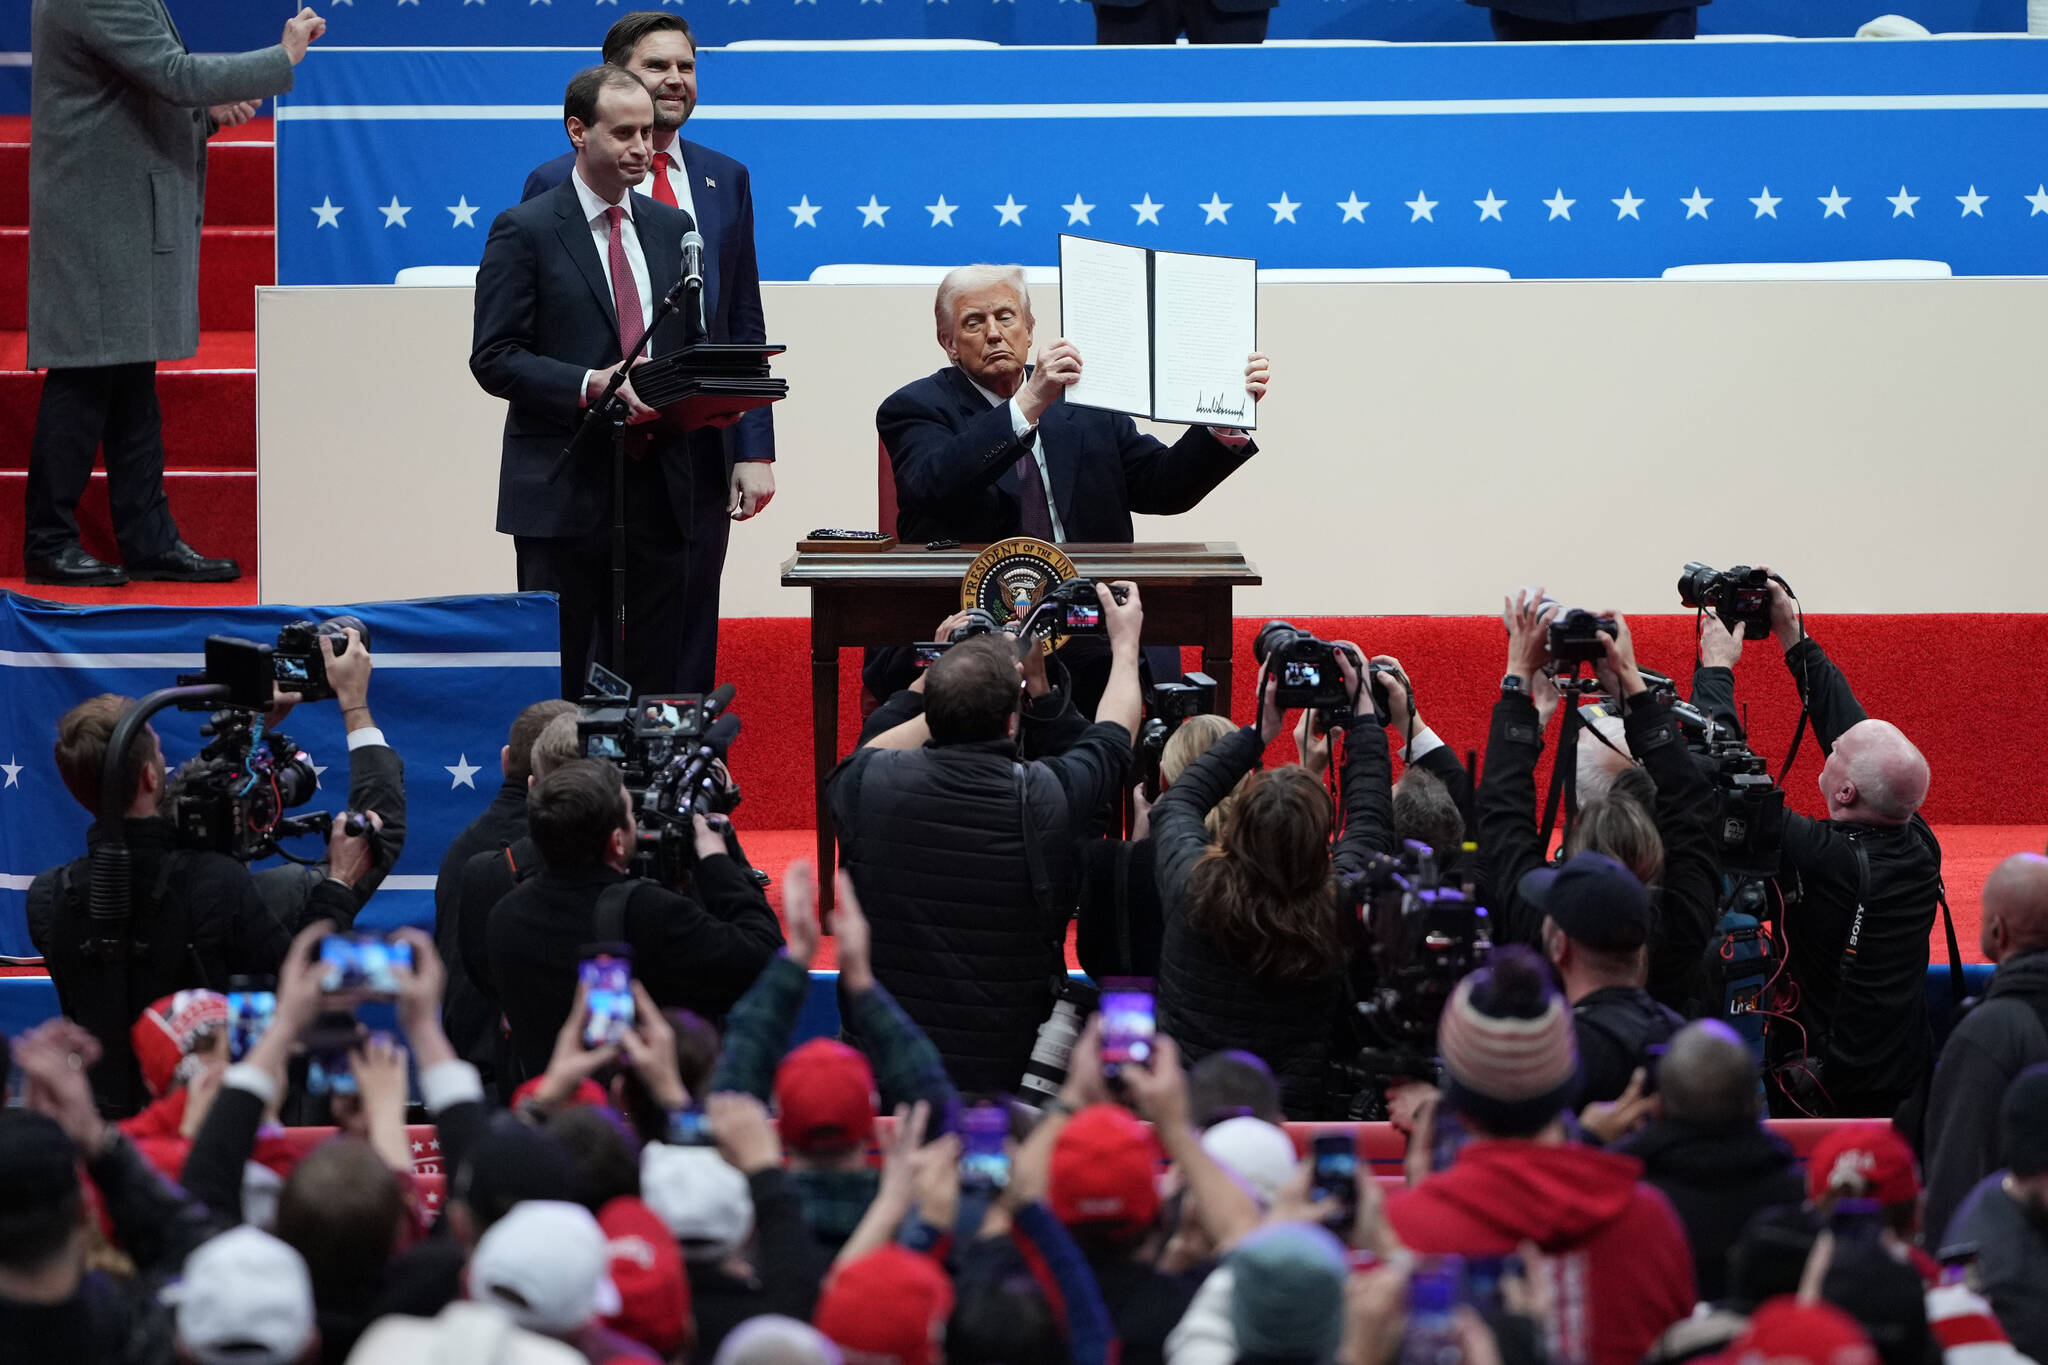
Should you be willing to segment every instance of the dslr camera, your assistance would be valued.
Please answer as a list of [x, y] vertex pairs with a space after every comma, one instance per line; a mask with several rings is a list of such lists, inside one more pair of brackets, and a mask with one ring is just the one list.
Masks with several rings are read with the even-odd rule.
[[921, 642], [915, 645], [915, 667], [921, 670], [929, 667], [949, 648], [975, 636], [999, 632], [1002, 628], [991, 613], [981, 608], [969, 608], [963, 614], [967, 619], [953, 629], [944, 641]]
[[1603, 638], [1614, 638], [1619, 631], [1614, 617], [1598, 616], [1582, 607], [1561, 610], [1548, 627], [1548, 647], [1552, 659], [1562, 670], [1571, 671], [1582, 665], [1598, 665], [1606, 656]]
[[1384, 726], [1388, 718], [1388, 695], [1380, 674], [1393, 672], [1390, 666], [1366, 663], [1350, 645], [1324, 641], [1285, 620], [1270, 620], [1262, 626], [1253, 643], [1254, 659], [1277, 682], [1276, 703], [1282, 710], [1304, 709], [1317, 713], [1319, 731], [1347, 725], [1352, 717], [1352, 704], [1338, 660], [1340, 650], [1366, 679], [1377, 721]]
[[1161, 786], [1161, 764], [1164, 748], [1174, 732], [1190, 717], [1214, 712], [1216, 681], [1204, 672], [1184, 674], [1180, 681], [1156, 683], [1146, 699], [1146, 715], [1135, 743], [1138, 767], [1148, 799], [1156, 799]]
[[[1093, 582], [1082, 576], [1064, 580], [1046, 592], [1022, 621], [1019, 632], [1022, 639], [1035, 642], [1049, 636], [1102, 635], [1108, 633], [1102, 614], [1100, 597]], [[1127, 592], [1123, 588], [1111, 587], [1119, 606], [1127, 600]]]
[[1747, 640], [1763, 639], [1770, 633], [1772, 601], [1771, 576], [1765, 569], [1739, 565], [1727, 570], [1717, 570], [1698, 562], [1688, 562], [1683, 568], [1677, 586], [1681, 604], [1696, 611], [1711, 610], [1728, 630], [1732, 631], [1740, 625]]

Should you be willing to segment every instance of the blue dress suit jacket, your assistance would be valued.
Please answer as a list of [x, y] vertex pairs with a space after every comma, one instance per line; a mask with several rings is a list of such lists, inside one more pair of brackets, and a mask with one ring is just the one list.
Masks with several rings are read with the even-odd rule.
[[[720, 343], [767, 342], [756, 252], [750, 174], [745, 164], [696, 143], [679, 139], [676, 145], [689, 178], [699, 231], [705, 239], [705, 307], [709, 341]], [[754, 409], [721, 433], [728, 471], [735, 460], [772, 461], [775, 457], [772, 409]], [[575, 161], [572, 151], [531, 171], [521, 195], [528, 201], [567, 181]]]
[[[572, 182], [565, 180], [551, 192], [499, 213], [489, 233], [476, 284], [471, 369], [482, 389], [511, 403], [505, 423], [496, 529], [501, 533], [534, 537], [576, 537], [595, 531], [608, 515], [611, 465], [607, 438], [595, 427], [552, 485], [547, 477], [584, 418], [581, 393], [585, 371], [617, 365], [622, 353], [611, 282]], [[672, 287], [681, 273], [681, 241], [693, 225], [689, 214], [651, 200], [635, 201], [633, 217], [656, 301]], [[679, 526], [691, 524], [691, 465], [684, 436], [656, 430], [648, 457], [660, 459]], [[684, 345], [683, 318], [674, 314], [657, 328], [647, 354], [662, 355]], [[724, 489], [709, 493], [723, 505]]]

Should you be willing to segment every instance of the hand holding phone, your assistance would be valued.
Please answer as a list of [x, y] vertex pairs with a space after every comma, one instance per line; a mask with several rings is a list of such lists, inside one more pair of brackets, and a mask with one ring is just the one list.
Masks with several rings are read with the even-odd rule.
[[1009, 1183], [1011, 1163], [1006, 1147], [1010, 1126], [1007, 1108], [999, 1104], [981, 1104], [964, 1109], [959, 1118], [961, 1188], [965, 1191], [991, 1196], [1005, 1189]]
[[633, 1025], [636, 1017], [630, 956], [615, 952], [598, 952], [585, 957], [579, 964], [579, 977], [586, 990], [587, 1015], [582, 1042], [588, 1050], [615, 1044]]
[[1326, 1226], [1342, 1235], [1348, 1233], [1357, 1217], [1358, 1203], [1357, 1183], [1358, 1175], [1357, 1139], [1351, 1134], [1322, 1134], [1312, 1140], [1311, 1156], [1312, 1162], [1310, 1196], [1313, 1202], [1336, 1201], [1336, 1207], [1324, 1220]]
[[1148, 1067], [1153, 1057], [1156, 1017], [1154, 996], [1148, 990], [1127, 988], [1116, 982], [1107, 982], [1099, 1004], [1102, 1016], [1101, 1053], [1104, 1077], [1113, 1083], [1126, 1066]]
[[232, 1064], [241, 1062], [275, 1021], [277, 998], [274, 989], [262, 984], [270, 978], [236, 977], [231, 980], [227, 995], [229, 1060]]
[[413, 966], [411, 943], [373, 934], [337, 934], [321, 939], [319, 957], [325, 971], [321, 989], [327, 993], [360, 992], [377, 998], [395, 998], [399, 990], [394, 968], [401, 966], [410, 971]]

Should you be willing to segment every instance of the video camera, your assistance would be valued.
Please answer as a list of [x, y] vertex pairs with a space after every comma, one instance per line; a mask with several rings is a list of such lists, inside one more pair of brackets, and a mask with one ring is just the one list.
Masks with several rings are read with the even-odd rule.
[[725, 683], [710, 693], [631, 697], [630, 684], [601, 665], [592, 664], [578, 712], [579, 749], [585, 757], [607, 759], [617, 766], [633, 803], [637, 835], [632, 874], [675, 885], [695, 866], [694, 815], [713, 817], [736, 861], [746, 864], [727, 816], [741, 801], [740, 791], [722, 765], [740, 729], [740, 718], [726, 713], [736, 689]]
[[[295, 621], [281, 627], [275, 646], [222, 635], [207, 637], [203, 672], [178, 677], [179, 688], [226, 687], [225, 707], [213, 711], [199, 732], [209, 740], [196, 759], [180, 768], [166, 793], [165, 809], [182, 847], [222, 853], [248, 863], [276, 854], [296, 862], [317, 861], [294, 857], [278, 841], [307, 835], [328, 836], [337, 817], [328, 811], [287, 818], [283, 812], [310, 800], [318, 787], [318, 774], [310, 758], [289, 735], [264, 728], [263, 717], [282, 691], [297, 701], [327, 700], [335, 695], [326, 673], [327, 660], [347, 651], [346, 629], [354, 629], [367, 648], [371, 634], [358, 617], [342, 615], [321, 622]], [[362, 815], [344, 814], [346, 832], [359, 837], [372, 832]], [[217, 698], [179, 702], [180, 709], [207, 710]]]
[[1355, 908], [1366, 939], [1366, 959], [1372, 970], [1371, 989], [1361, 992], [1357, 1011], [1375, 1040], [1350, 1059], [1334, 1061], [1328, 1089], [1348, 1116], [1385, 1118], [1381, 1093], [1395, 1080], [1436, 1080], [1436, 1030], [1443, 1010], [1460, 980], [1484, 963], [1492, 948], [1490, 919], [1471, 886], [1445, 885], [1438, 854], [1423, 842], [1407, 840], [1400, 856], [1377, 855], [1365, 869], [1340, 881], [1339, 905]]
[[1669, 698], [1689, 750], [1714, 781], [1719, 803], [1714, 827], [1723, 871], [1740, 878], [1767, 879], [1780, 871], [1784, 793], [1771, 778], [1767, 760], [1749, 748], [1743, 739], [1708, 715], [1678, 698], [1676, 682], [1663, 675], [1643, 670], [1642, 675], [1652, 692]]
[[1161, 786], [1161, 764], [1164, 750], [1173, 733], [1192, 716], [1214, 713], [1216, 681], [1206, 673], [1187, 673], [1178, 682], [1161, 682], [1154, 685], [1145, 702], [1146, 715], [1135, 743], [1138, 769], [1148, 799], [1156, 799]]
[[927, 668], [952, 646], [979, 635], [999, 632], [1002, 628], [991, 613], [980, 608], [970, 608], [962, 613], [967, 619], [952, 630], [945, 641], [920, 642], [915, 645], [915, 667], [921, 670]]
[[1763, 639], [1770, 634], [1772, 609], [1771, 574], [1765, 569], [1739, 565], [1725, 571], [1717, 570], [1698, 562], [1688, 562], [1683, 567], [1677, 586], [1681, 604], [1696, 611], [1712, 610], [1727, 629], [1733, 630], [1740, 624], [1747, 640]]
[[1316, 713], [1318, 732], [1349, 725], [1354, 710], [1338, 660], [1340, 650], [1367, 681], [1377, 722], [1387, 724], [1389, 697], [1380, 675], [1395, 672], [1389, 665], [1369, 664], [1350, 645], [1322, 640], [1285, 620], [1270, 620], [1262, 626], [1253, 643], [1253, 656], [1266, 675], [1277, 680], [1276, 705], [1282, 710], [1309, 710]]

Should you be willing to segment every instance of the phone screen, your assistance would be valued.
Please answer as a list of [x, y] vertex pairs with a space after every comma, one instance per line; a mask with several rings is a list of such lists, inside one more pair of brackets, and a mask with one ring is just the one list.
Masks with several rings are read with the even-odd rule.
[[1103, 1021], [1101, 1033], [1101, 1052], [1105, 1075], [1113, 1078], [1126, 1065], [1147, 1066], [1152, 1058], [1155, 1027], [1154, 995], [1144, 990], [1110, 989], [1103, 993], [1100, 1004]]
[[702, 1109], [693, 1105], [673, 1112], [670, 1117], [668, 1141], [671, 1145], [708, 1147], [716, 1144], [708, 1118]]
[[411, 945], [403, 941], [391, 941], [375, 935], [336, 935], [323, 938], [320, 947], [320, 960], [326, 969], [321, 988], [328, 993], [361, 989], [377, 996], [396, 996], [399, 984], [394, 970], [401, 966], [410, 971], [413, 965]]
[[587, 989], [588, 1017], [582, 1039], [586, 1048], [598, 1048], [618, 1041], [635, 1020], [635, 1002], [632, 990], [630, 957], [602, 952], [586, 957], [579, 965], [580, 979]]
[[975, 1105], [963, 1111], [960, 1117], [962, 1187], [988, 1193], [1006, 1188], [1010, 1173], [1010, 1160], [1004, 1148], [1010, 1127], [1008, 1111], [1002, 1105]]
[[1326, 1134], [1315, 1137], [1312, 1142], [1311, 1198], [1319, 1202], [1328, 1198], [1338, 1201], [1339, 1209], [1329, 1219], [1331, 1226], [1347, 1226], [1356, 1217], [1358, 1157], [1356, 1137], [1348, 1134]]
[[306, 1091], [311, 1096], [352, 1095], [357, 1094], [357, 1083], [350, 1067], [349, 1055], [345, 1052], [315, 1054], [309, 1058], [306, 1076]]
[[276, 993], [270, 990], [229, 991], [227, 999], [230, 1062], [241, 1062], [275, 1019]]

